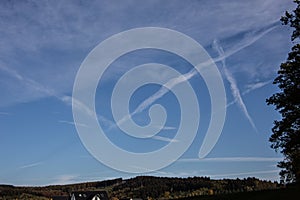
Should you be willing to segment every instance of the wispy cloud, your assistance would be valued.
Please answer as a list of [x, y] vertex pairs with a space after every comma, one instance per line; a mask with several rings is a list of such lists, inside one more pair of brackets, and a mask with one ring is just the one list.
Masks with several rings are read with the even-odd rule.
[[224, 59], [222, 59], [223, 71], [226, 78], [230, 84], [230, 88], [233, 96], [238, 105], [248, 120], [255, 131], [257, 132], [257, 129], [253, 121], [253, 120], [248, 112], [247, 108], [243, 100], [240, 92], [237, 85], [236, 81], [233, 76], [231, 72], [227, 69], [225, 59], [225, 54], [223, 49], [219, 44], [217, 40], [214, 40], [213, 45], [213, 47], [217, 50], [220, 55], [220, 57], [224, 57]]
[[113, 130], [111, 129], [115, 127], [115, 123], [112, 121], [103, 116], [98, 114], [97, 116], [99, 121], [102, 123], [103, 123], [104, 126], [107, 127], [107, 131]]
[[[116, 123], [117, 125], [127, 120], [134, 115], [143, 111], [149, 107], [149, 106], [169, 92], [169, 89], [181, 83], [190, 79], [197, 74], [197, 70], [193, 69], [187, 73], [175, 78], [170, 80], [160, 88], [161, 89], [144, 101], [132, 112], [130, 116], [124, 116], [121, 120]], [[252, 31], [245, 33], [241, 39], [238, 43], [233, 45], [228, 50], [218, 57], [213, 59], [215, 62], [224, 60], [226, 58], [247, 47], [255, 42], [266, 34], [273, 30], [277, 25], [276, 23], [272, 23], [272, 24], [257, 30]], [[46, 87], [32, 79], [25, 77], [19, 73], [15, 70], [1, 65], [0, 69], [11, 75], [11, 76], [25, 84], [29, 89], [35, 91], [38, 95], [40, 94], [43, 96], [54, 96], [66, 103], [70, 103], [72, 101], [72, 97], [67, 96], [59, 97], [53, 89]], [[89, 109], [84, 105], [80, 102], [74, 100], [74, 105], [79, 108], [84, 110], [90, 114], [94, 114], [94, 112]], [[98, 116], [99, 120], [102, 121], [110, 127], [114, 127], [115, 123], [102, 117], [103, 116]], [[251, 124], [254, 128], [255, 126], [244, 104], [239, 104], [249, 120], [252, 121]], [[242, 98], [237, 98], [238, 102], [243, 103]], [[199, 63], [202, 65], [204, 63]]]
[[[8, 74], [13, 78], [17, 80], [22, 83], [23, 87], [22, 91], [23, 95], [19, 95], [19, 99], [13, 98], [15, 100], [10, 100], [10, 103], [26, 101], [31, 99], [44, 97], [47, 96], [59, 96], [57, 92], [57, 88], [52, 89], [22, 74], [12, 67], [7, 67], [5, 63], [1, 62], [0, 69]], [[227, 45], [229, 46], [224, 53], [224, 55], [214, 58], [213, 61], [216, 62], [220, 61], [228, 57], [249, 46], [273, 30], [279, 25], [275, 22], [263, 27], [261, 27], [255, 30], [247, 31], [241, 34], [239, 41], [235, 41]], [[167, 82], [165, 86], [160, 89], [157, 93], [150, 97], [140, 104], [132, 114], [138, 113], [142, 111], [158, 99], [165, 95], [169, 91], [167, 87], [171, 88], [180, 83], [184, 81], [188, 80], [197, 74], [197, 70], [191, 70], [191, 71], [176, 78]], [[127, 119], [131, 116], [125, 116], [123, 120]], [[205, 65], [205, 63], [200, 63], [201, 65]], [[117, 123], [123, 123], [121, 121]]]
[[180, 142], [178, 140], [174, 139], [161, 136], [158, 136], [156, 135], [150, 138], [153, 139], [166, 142], [170, 143], [175, 142]]
[[51, 96], [55, 94], [53, 90], [44, 86], [37, 82], [29, 78], [25, 77], [21, 74], [19, 73], [15, 70], [4, 66], [5, 65], [0, 65], [0, 70], [4, 71], [5, 72], [16, 79], [20, 81], [24, 84], [26, 85], [33, 90], [46, 95], [49, 96]]
[[[152, 139], [166, 142], [170, 143], [175, 142], [179, 142], [178, 140], [171, 138], [170, 138], [163, 136], [155, 135], [151, 137], [150, 138]], [[177, 128], [178, 127], [168, 126], [161, 126], [163, 127], [157, 126], [158, 129], [162, 131], [167, 131], [176, 130]]]
[[149, 175], [156, 176], [173, 177], [189, 177], [201, 175], [206, 173], [204, 172], [207, 170], [199, 170], [183, 171], [179, 171], [173, 172], [169, 171], [165, 171], [159, 170], [161, 171], [157, 171], [149, 173]]
[[[242, 94], [242, 96], [247, 94], [253, 91], [261, 88], [267, 85], [273, 81], [271, 80], [267, 81], [264, 81], [251, 84], [249, 84], [246, 86], [246, 90], [242, 92], [241, 96]], [[228, 103], [227, 106], [228, 107], [235, 104], [237, 101], [235, 98], [234, 100]]]
[[60, 175], [56, 177], [54, 177], [54, 180], [56, 180], [52, 183], [50, 184], [61, 185], [62, 185], [74, 183], [76, 182], [78, 177], [79, 177], [78, 175], [70, 174], [63, 174], [65, 175]]
[[139, 113], [140, 113], [146, 109], [150, 106], [156, 101], [162, 97], [166, 94], [175, 86], [183, 82], [187, 81], [197, 74], [198, 71], [195, 69], [193, 69], [188, 72], [189, 73], [183, 74], [168, 81], [163, 85], [162, 85], [158, 91], [146, 99], [140, 104], [137, 107], [132, 113], [124, 117], [115, 124], [118, 125], [119, 125], [123, 123], [129, 119], [133, 116]]
[[33, 99], [38, 99], [43, 97], [54, 96], [55, 96], [55, 91], [41, 84], [34, 80], [23, 75], [16, 70], [9, 68], [3, 64], [0, 64], [0, 71], [4, 72], [5, 73], [9, 76], [10, 76], [13, 81], [13, 82], [17, 82], [17, 83], [22, 86], [16, 90], [18, 91], [13, 91], [13, 94], [19, 94], [21, 95], [16, 95], [15, 98], [7, 99], [7, 102], [4, 100], [0, 102], [0, 106], [4, 106], [1, 104], [8, 105], [22, 102], [26, 102], [29, 101]]
[[[236, 1], [229, 3], [218, 2], [218, 5], [212, 11], [210, 3], [204, 3], [192, 2], [188, 6], [181, 2], [177, 2], [177, 6], [170, 7], [167, 2], [163, 3], [159, 3], [162, 10], [167, 9], [171, 12], [166, 12], [162, 15], [158, 10], [157, 14], [150, 9], [159, 1], [151, 1], [140, 7], [134, 12], [130, 12], [133, 4], [128, 2], [123, 4], [102, 2], [84, 3], [73, 2], [68, 5], [67, 11], [63, 5], [50, 2], [19, 2], [11, 6], [11, 3], [2, 3], [0, 7], [0, 15], [6, 19], [1, 21], [0, 26], [2, 30], [0, 40], [0, 51], [5, 59], [0, 59], [9, 69], [19, 71], [22, 76], [15, 76], [20, 80], [27, 76], [24, 74], [30, 74], [31, 79], [44, 84], [51, 88], [52, 91], [45, 92], [43, 86], [40, 91], [36, 86], [29, 84], [27, 89], [23, 84], [14, 84], [23, 86], [19, 99], [32, 100], [39, 98], [55, 91], [61, 94], [66, 92], [70, 92], [76, 70], [75, 66], [79, 66], [81, 60], [74, 58], [82, 56], [72, 56], [71, 62], [68, 58], [59, 59], [54, 63], [35, 62], [37, 60], [42, 60], [39, 54], [50, 54], [44, 49], [57, 49], [73, 53], [84, 50], [85, 54], [91, 47], [113, 34], [131, 28], [145, 26], [151, 26], [168, 27], [177, 30], [184, 30], [184, 32], [198, 40], [203, 44], [207, 44], [214, 38], [220, 38], [221, 35], [227, 37], [231, 35], [234, 37], [240, 35], [239, 37], [242, 42], [236, 42], [228, 44], [228, 49], [224, 47], [226, 56], [229, 56], [246, 47], [273, 30], [279, 25], [278, 20], [270, 25], [269, 22], [273, 22], [279, 16], [273, 13], [281, 13], [289, 4], [285, 2], [277, 2], [275, 3], [271, 0], [265, 1], [263, 4], [257, 0], [247, 4]], [[21, 50], [25, 52], [22, 56], [27, 60], [33, 61], [36, 65], [42, 65], [42, 67], [35, 67], [36, 73], [29, 73], [32, 69], [30, 66], [22, 67], [28, 63], [20, 62], [16, 58], [16, 52]], [[213, 25], [207, 20], [198, 20], [190, 10], [195, 8], [201, 9], [204, 16], [218, 23]], [[138, 19], [133, 23], [128, 23], [127, 18], [122, 15], [111, 15], [107, 13], [122, 13], [126, 16], [132, 19]], [[190, 20], [188, 24], [179, 20], [182, 18], [189, 18]], [[18, 103], [20, 102], [11, 97], [9, 103]], [[7, 95], [11, 95], [11, 89], [3, 89]], [[249, 7], [256, 9], [257, 14], [253, 17], [252, 11]], [[218, 13], [229, 14], [225, 17], [219, 18]], [[144, 16], [150, 15], [154, 18], [145, 20]], [[70, 13], [77, 18], [66, 18]], [[198, 27], [207, 27], [200, 31]], [[242, 20], [236, 16], [244, 16]], [[250, 22], [245, 25], [244, 20]], [[21, 90], [20, 88], [12, 88], [16, 90]], [[32, 89], [36, 91], [33, 96]], [[32, 23], [26, 23], [28, 19]], [[111, 20], [115, 22], [112, 26]], [[203, 37], [208, 39], [203, 41]], [[271, 12], [265, 12], [266, 9]]]
[[268, 174], [273, 173], [271, 174], [275, 173], [277, 174], [281, 171], [278, 169], [276, 170], [267, 170], [255, 171], [251, 171], [235, 173], [231, 173], [217, 174], [212, 174], [208, 175], [209, 177], [216, 178], [233, 177], [246, 176], [250, 176], [248, 175], [254, 176], [260, 174]]
[[59, 98], [61, 100], [68, 105], [72, 106], [76, 109], [89, 115], [94, 117], [95, 115], [96, 117], [96, 113], [86, 105], [80, 101], [70, 96], [65, 95]]
[[[19, 73], [15, 70], [8, 68], [3, 65], [0, 65], [0, 70], [1, 70], [7, 73], [11, 76], [24, 84], [31, 90], [43, 96], [50, 96], [54, 97], [67, 105], [72, 106], [72, 102], [75, 107], [75, 108], [85, 112], [86, 113], [92, 116], [94, 116], [95, 112], [90, 109], [85, 105], [81, 102], [77, 100], [70, 96], [64, 95], [58, 95], [53, 89], [46, 87], [32, 79], [26, 77]], [[99, 119], [101, 120], [107, 124], [107, 123], [111, 124], [111, 122], [100, 116]], [[67, 123], [73, 125], [74, 125], [74, 122], [72, 122], [61, 120], [60, 123]], [[81, 126], [87, 126], [84, 124], [77, 124]], [[5, 114], [4, 112], [2, 113], [0, 111], [0, 114]]]
[[231, 56], [244, 49], [253, 44], [264, 36], [280, 26], [280, 24], [279, 20], [277, 20], [267, 25], [254, 30], [249, 30], [242, 33], [239, 33], [234, 35], [229, 38], [225, 38], [223, 39], [228, 40], [231, 38], [238, 38], [239, 41], [233, 40], [235, 41], [234, 43], [230, 42], [225, 46], [229, 46], [228, 47], [225, 52], [217, 58], [213, 60], [216, 62], [221, 61]]
[[36, 163], [27, 164], [19, 167], [19, 169], [22, 169], [35, 167], [43, 164], [43, 162], [34, 162]]
[[[268, 33], [275, 29], [278, 25], [278, 20], [264, 27], [262, 27], [256, 30], [252, 30], [244, 33], [240, 37], [241, 39], [236, 43], [232, 44], [230, 48], [225, 52], [219, 45], [215, 40], [213, 44], [219, 53], [219, 56], [213, 59], [214, 62], [222, 61], [224, 68], [225, 75], [230, 83], [232, 92], [235, 99], [238, 103], [241, 109], [249, 121], [254, 130], [257, 131], [256, 127], [244, 103], [238, 88], [235, 80], [230, 72], [226, 67], [225, 63], [225, 59], [246, 48], [254, 43]], [[188, 72], [170, 80], [166, 83], [155, 93], [148, 98], [143, 101], [132, 113], [124, 117], [115, 124], [117, 125], [122, 124], [133, 116], [143, 111], [153, 104], [156, 101], [161, 98], [167, 93], [175, 86], [194, 77], [199, 72], [194, 68]], [[207, 62], [197, 64], [201, 66], [206, 66], [206, 64], [213, 61], [205, 61]]]
[[265, 86], [273, 82], [273, 80], [269, 80], [267, 81], [263, 81], [250, 84], [249, 83], [246, 87], [246, 90], [242, 92], [242, 96], [243, 95], [247, 94], [253, 91], [254, 90], [256, 90]]
[[11, 113], [5, 112], [0, 112], [0, 115], [11, 115]]
[[[220, 55], [212, 60], [216, 62], [222, 61], [224, 66], [225, 62], [225, 59], [230, 56], [251, 45], [268, 33], [277, 27], [278, 25], [277, 21], [265, 27], [263, 27], [257, 30], [251, 31], [244, 33], [239, 42], [231, 47], [228, 51], [224, 52], [222, 48], [221, 49], [215, 41], [214, 43], [217, 49]], [[137, 107], [132, 113], [124, 117], [115, 124], [120, 125], [129, 119], [133, 116], [143, 111], [153, 104], [156, 101], [161, 98], [171, 90], [175, 86], [192, 78], [199, 73], [194, 68], [185, 74], [183, 74], [170, 80], [163, 85], [161, 87], [158, 91], [146, 99], [140, 104]], [[232, 91], [235, 98], [239, 104], [242, 110], [249, 121], [252, 127], [257, 131], [256, 127], [252, 119], [249, 114], [247, 109], [244, 103], [238, 88], [236, 82], [231, 74], [227, 69], [225, 64], [224, 70], [226, 77], [231, 85]], [[208, 63], [198, 63], [202, 66], [204, 66]], [[210, 60], [206, 62], [211, 62]]]
[[[90, 116], [95, 117], [95, 115], [102, 124], [107, 128], [106, 131], [116, 130], [118, 123], [114, 123], [114, 122], [101, 115], [99, 115], [96, 113], [83, 103], [77, 100], [70, 96], [64, 95], [66, 96], [60, 97], [58, 98], [65, 103], [70, 106], [74, 106], [75, 108], [76, 109], [84, 112]], [[157, 127], [161, 130], [173, 130], [177, 129], [176, 127], [168, 126], [163, 126], [161, 127]], [[66, 121], [64, 120], [60, 120], [59, 122], [68, 124], [75, 125], [75, 122]], [[157, 136], [155, 139], [153, 136], [153, 139], [162, 140], [166, 141], [169, 139], [167, 138]], [[80, 124], [76, 123], [76, 124], [87, 127], [87, 125], [85, 124]], [[127, 120], [127, 118], [125, 119], [121, 119], [123, 120]], [[118, 122], [121, 123], [123, 122]]]
[[139, 113], [143, 111], [147, 108], [158, 99], [162, 97], [167, 93], [175, 86], [183, 82], [187, 81], [193, 77], [197, 74], [197, 70], [193, 69], [187, 73], [179, 76], [170, 80], [162, 86], [161, 87], [156, 93], [145, 100], [134, 110], [133, 115], [137, 113]]
[[[73, 121], [60, 120], [57, 122], [67, 124], [75, 126], [75, 122]], [[76, 125], [83, 126], [83, 127], [87, 127], [87, 125], [85, 124], [80, 123], [76, 123]]]
[[276, 157], [216, 157], [214, 158], [204, 158], [202, 159], [194, 158], [180, 159], [177, 161], [182, 162], [277, 162], [282, 160], [282, 158]]
[[154, 174], [160, 174], [165, 176], [169, 174], [169, 172], [165, 172], [161, 170], [157, 170], [153, 171], [152, 169], [147, 168], [135, 165], [133, 165], [129, 166], [135, 169], [145, 171], [146, 174], [148, 174], [148, 173], [153, 175]]
[[161, 130], [176, 130], [177, 128], [178, 127], [168, 126], [155, 126], [154, 124], [154, 127], [156, 127]]
[[[78, 100], [70, 96], [65, 95], [61, 97], [58, 98], [62, 101], [67, 105], [72, 106], [76, 109], [87, 114], [92, 117], [97, 117], [97, 119], [107, 127], [107, 131], [109, 131], [114, 128], [116, 128], [115, 125], [115, 123], [101, 115], [97, 115], [97, 113], [91, 109], [86, 105]], [[80, 124], [76, 123], [76, 124], [87, 127], [89, 125], [84, 124]], [[75, 122], [68, 123], [71, 124], [75, 125]], [[67, 123], [66, 121], [65, 123]]]

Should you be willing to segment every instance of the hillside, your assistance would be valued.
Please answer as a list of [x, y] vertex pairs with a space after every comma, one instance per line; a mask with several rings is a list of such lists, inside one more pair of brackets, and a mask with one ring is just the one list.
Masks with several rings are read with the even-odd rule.
[[179, 200], [255, 200], [284, 200], [286, 199], [291, 200], [295, 200], [299, 198], [300, 192], [299, 188], [293, 187], [286, 187], [288, 188], [284, 188], [273, 190], [266, 190], [258, 191], [246, 192], [242, 192], [227, 194], [212, 195], [206, 196], [201, 196], [189, 197], [181, 199]]
[[106, 190], [111, 199], [133, 198], [152, 199], [175, 199], [184, 198], [203, 197], [229, 194], [245, 192], [280, 189], [280, 184], [272, 182], [260, 180], [256, 178], [236, 179], [231, 179], [213, 180], [208, 177], [171, 178], [167, 177], [140, 176], [130, 179], [123, 179], [121, 178], [110, 180], [63, 185], [56, 185], [41, 187], [19, 187], [8, 185], [0, 185], [0, 200], [17, 198], [22, 199], [48, 199], [54, 196], [67, 195], [73, 191], [81, 191]]

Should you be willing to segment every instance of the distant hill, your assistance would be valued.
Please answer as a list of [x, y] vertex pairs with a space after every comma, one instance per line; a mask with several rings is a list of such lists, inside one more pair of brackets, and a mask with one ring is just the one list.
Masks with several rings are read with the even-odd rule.
[[118, 199], [132, 198], [151, 199], [178, 199], [187, 198], [191, 199], [194, 197], [203, 197], [230, 194], [237, 194], [242, 192], [259, 191], [264, 191], [278, 189], [283, 186], [275, 182], [260, 180], [253, 177], [242, 179], [231, 179], [213, 180], [208, 177], [190, 177], [188, 178], [141, 176], [129, 179], [123, 179], [121, 178], [110, 180], [91, 182], [63, 185], [56, 185], [41, 187], [18, 187], [10, 185], [0, 185], [0, 200], [9, 199], [48, 199], [54, 196], [67, 195], [74, 191], [87, 191], [103, 190], [107, 191], [110, 198], [115, 200]]
[[289, 187], [285, 188], [282, 188], [274, 190], [266, 190], [247, 192], [240, 192], [227, 194], [209, 195], [200, 196], [188, 197], [180, 199], [181, 200], [298, 200], [300, 195], [300, 188], [294, 187]]

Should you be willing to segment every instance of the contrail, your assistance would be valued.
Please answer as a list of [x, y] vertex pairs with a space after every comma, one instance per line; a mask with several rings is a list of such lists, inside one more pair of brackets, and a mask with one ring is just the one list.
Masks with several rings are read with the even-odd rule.
[[273, 80], [268, 80], [268, 81], [253, 83], [255, 84], [248, 85], [247, 90], [246, 90], [241, 94], [243, 95], [247, 94], [252, 91], [258, 89], [267, 85], [273, 82]]
[[123, 123], [136, 114], [137, 114], [145, 110], [146, 109], [153, 103], [157, 100], [164, 96], [167, 93], [175, 86], [179, 84], [188, 80], [197, 74], [199, 72], [194, 68], [187, 73], [179, 76], [168, 81], [168, 82], [161, 86], [159, 90], [151, 96], [145, 100], [131, 113], [125, 116], [115, 124], [118, 125]]
[[[198, 72], [195, 68], [191, 69], [188, 73], [181, 75], [178, 77], [172, 79], [162, 86], [161, 87], [158, 91], [142, 102], [133, 112], [128, 115], [125, 116], [120, 120], [115, 124], [117, 125], [121, 124], [136, 114], [140, 113], [146, 109], [153, 103], [162, 97], [167, 93], [168, 93], [170, 89], [179, 84], [190, 79], [197, 74], [198, 74]], [[223, 50], [223, 54], [213, 59], [212, 58], [213, 62], [217, 62], [222, 61], [228, 57], [229, 57], [243, 49], [251, 45], [268, 33], [273, 30], [278, 26], [278, 21], [276, 21], [266, 26], [256, 30], [248, 32], [243, 35], [241, 40], [236, 44], [231, 46], [228, 51], [224, 52]], [[198, 64], [199, 65], [205, 66], [207, 64], [212, 62], [211, 60]], [[255, 127], [253, 122], [250, 120], [252, 126]], [[251, 119], [248, 113], [246, 116]], [[244, 105], [243, 110], [247, 110]]]
[[32, 79], [25, 77], [19, 73], [15, 70], [9, 68], [3, 65], [0, 65], [0, 70], [1, 70], [5, 72], [14, 78], [18, 80], [23, 82], [24, 84], [30, 86], [28, 87], [35, 89], [33, 90], [39, 91], [39, 92], [49, 96], [54, 96], [55, 94], [56, 93], [52, 90], [46, 87], [45, 87], [39, 83]]
[[231, 43], [227, 51], [225, 51], [223, 56], [220, 56], [214, 59], [213, 58], [214, 62], [218, 62], [223, 60], [251, 45], [264, 36], [279, 26], [281, 24], [277, 22], [279, 21], [275, 21], [265, 26], [259, 29], [258, 29], [243, 33], [244, 34], [237, 34], [229, 38], [234, 38], [237, 36], [241, 38], [238, 43]]
[[34, 163], [33, 163], [25, 165], [19, 167], [19, 169], [31, 168], [32, 167], [38, 166], [44, 163], [42, 162], [36, 162]]
[[187, 73], [179, 76], [170, 80], [162, 86], [161, 87], [155, 94], [151, 96], [140, 104], [134, 111], [133, 114], [139, 113], [146, 109], [146, 108], [158, 99], [165, 95], [167, 93], [175, 86], [190, 79], [191, 78], [195, 75], [197, 74], [197, 70], [193, 69]]
[[[188, 72], [178, 77], [172, 79], [165, 84], [155, 93], [141, 103], [132, 113], [127, 116], [125, 116], [115, 124], [118, 124], [122, 123], [134, 115], [143, 111], [149, 107], [153, 103], [165, 95], [171, 89], [178, 84], [188, 80], [195, 76], [199, 72], [194, 68]], [[266, 26], [256, 30], [245, 33], [241, 36], [241, 40], [237, 43], [230, 46], [226, 52], [220, 56], [213, 59], [211, 59], [215, 62], [219, 62], [232, 55], [249, 46], [271, 31], [275, 29], [278, 25], [278, 20]], [[20, 74], [16, 71], [0, 65], [0, 69], [7, 72], [12, 76], [20, 81], [24, 81], [28, 85], [38, 91], [47, 95], [57, 97], [60, 101], [66, 102], [66, 96], [59, 96], [52, 90], [46, 87], [31, 79], [25, 77]], [[203, 66], [209, 63], [213, 62], [210, 60], [205, 62], [197, 64]], [[74, 102], [81, 105], [77, 105], [83, 107], [79, 102]], [[91, 114], [89, 110], [86, 111]]]
[[[244, 114], [255, 131], [257, 132], [257, 129], [251, 117], [243, 100], [240, 92], [237, 85], [236, 81], [233, 76], [231, 72], [227, 69], [225, 59], [225, 57], [222, 61], [223, 68], [224, 74], [226, 78], [230, 84], [230, 87], [232, 94], [234, 98], [241, 110]], [[217, 51], [221, 57], [225, 54], [222, 47], [219, 45], [217, 40], [215, 40], [214, 39], [213, 46]]]
[[[54, 97], [59, 100], [68, 105], [72, 106], [72, 102], [73, 102], [73, 106], [77, 109], [82, 111], [91, 116], [96, 116], [96, 113], [83, 103], [75, 99], [70, 96], [57, 94], [53, 89], [48, 88], [32, 79], [25, 77], [15, 70], [9, 68], [3, 65], [0, 65], [0, 70], [1, 70], [7, 73], [14, 78], [18, 80], [23, 82], [24, 84], [29, 86], [31, 88], [45, 95]], [[109, 120], [103, 117], [104, 116], [97, 115], [98, 119], [102, 122], [106, 124], [108, 126], [112, 126], [110, 125], [114, 123]], [[77, 123], [77, 125], [85, 126], [87, 125]], [[1, 116], [5, 113], [0, 112]], [[62, 122], [64, 121], [59, 121]]]
[[[265, 86], [269, 84], [270, 82], [271, 84], [273, 80], [268, 80], [270, 81], [260, 82], [256, 83], [251, 85], [251, 86], [246, 89], [248, 90], [243, 91], [241, 95], [243, 96], [253, 91], [254, 90], [256, 90]], [[236, 103], [236, 102], [235, 98], [234, 100], [227, 104], [227, 108], [228, 107]]]

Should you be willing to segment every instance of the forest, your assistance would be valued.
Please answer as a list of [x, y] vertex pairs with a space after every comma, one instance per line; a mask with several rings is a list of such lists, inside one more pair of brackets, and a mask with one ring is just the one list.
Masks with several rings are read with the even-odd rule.
[[145, 199], [149, 200], [152, 199], [176, 199], [189, 198], [201, 196], [211, 196], [244, 192], [275, 190], [285, 187], [284, 186], [276, 182], [262, 180], [252, 177], [241, 179], [227, 179], [215, 180], [208, 177], [190, 177], [186, 178], [170, 177], [139, 176], [128, 179], [116, 178], [118, 179], [73, 184], [63, 185], [55, 185], [40, 187], [20, 187], [9, 185], [0, 185], [0, 200], [9, 199], [50, 199], [54, 196], [68, 196], [71, 192], [78, 191], [91, 191], [106, 190], [111, 200], [134, 198]]

